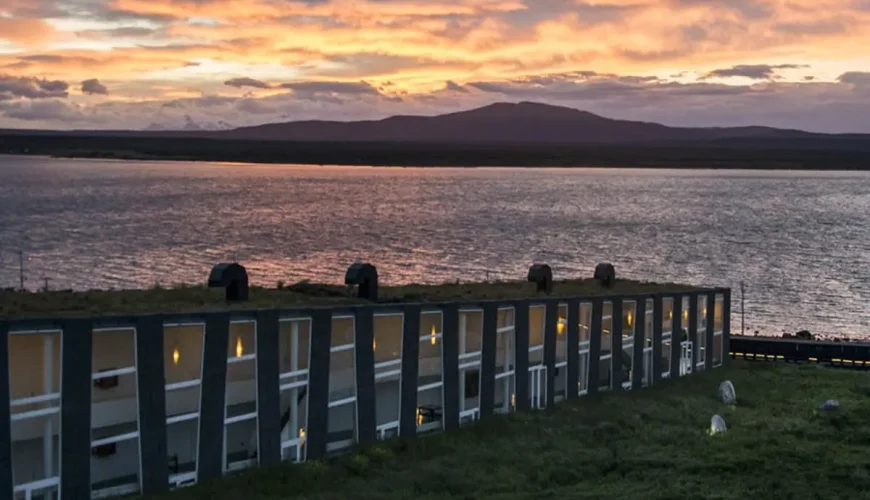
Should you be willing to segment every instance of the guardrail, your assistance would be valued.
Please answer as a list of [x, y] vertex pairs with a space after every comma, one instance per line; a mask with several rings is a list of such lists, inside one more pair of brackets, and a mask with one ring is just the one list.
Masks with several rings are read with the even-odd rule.
[[817, 341], [759, 337], [751, 337], [735, 335], [731, 337], [729, 356], [735, 359], [741, 359], [761, 361], [777, 361], [801, 363], [817, 363], [849, 368], [870, 369], [870, 343], [850, 342]]
[[0, 320], [0, 405], [10, 410], [0, 412], [0, 498], [31, 499], [45, 493], [67, 499], [104, 498], [140, 492], [151, 493], [191, 484], [253, 466], [320, 458], [391, 437], [410, 439], [423, 432], [455, 429], [465, 423], [503, 413], [548, 407], [561, 400], [609, 390], [634, 389], [721, 365], [729, 351], [730, 289], [703, 289], [693, 293], [552, 298], [436, 303], [401, 303], [262, 310], [232, 310], [192, 314], [155, 314], [132, 316]]

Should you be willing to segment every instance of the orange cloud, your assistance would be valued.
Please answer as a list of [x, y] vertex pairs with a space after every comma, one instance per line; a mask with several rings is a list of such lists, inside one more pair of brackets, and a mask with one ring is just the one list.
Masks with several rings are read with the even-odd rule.
[[54, 33], [54, 29], [44, 21], [39, 19], [22, 19], [6, 18], [0, 17], [0, 41], [6, 41], [16, 45], [27, 46], [33, 45], [48, 40]]

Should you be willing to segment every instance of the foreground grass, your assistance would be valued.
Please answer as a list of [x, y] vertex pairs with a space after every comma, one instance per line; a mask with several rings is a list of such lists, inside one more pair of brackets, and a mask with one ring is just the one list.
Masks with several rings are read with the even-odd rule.
[[[198, 312], [228, 308], [222, 290], [209, 289], [202, 286], [182, 286], [168, 289], [157, 287], [146, 290], [23, 293], [15, 292], [0, 292], [0, 317], [19, 317], [130, 314], [154, 312]], [[433, 302], [459, 300], [518, 299], [538, 296], [534, 284], [522, 281], [509, 282], [453, 283], [435, 285], [381, 286], [379, 292], [379, 302]], [[275, 288], [252, 287], [248, 302], [231, 304], [233, 309], [250, 309], [363, 303], [345, 286], [301, 282], [287, 287]], [[692, 290], [692, 286], [672, 284], [660, 284], [628, 280], [618, 280], [613, 288], [606, 289], [593, 279], [554, 281], [553, 297], [564, 296], [613, 294], [634, 294]]]
[[[736, 361], [726, 370], [717, 370], [627, 394], [600, 396], [563, 404], [547, 412], [521, 414], [406, 443], [385, 443], [360, 453], [325, 462], [258, 470], [228, 479], [155, 497], [164, 500], [297, 499], [518, 499], [522, 498], [747, 499], [855, 498], [855, 493], [870, 491], [870, 390], [866, 373], [811, 366], [802, 367]], [[740, 404], [731, 410], [717, 401], [717, 384], [726, 377], [735, 384]], [[712, 437], [706, 434], [712, 414], [721, 413], [729, 425], [728, 434]], [[828, 398], [838, 399], [843, 406], [830, 414], [816, 410]]]

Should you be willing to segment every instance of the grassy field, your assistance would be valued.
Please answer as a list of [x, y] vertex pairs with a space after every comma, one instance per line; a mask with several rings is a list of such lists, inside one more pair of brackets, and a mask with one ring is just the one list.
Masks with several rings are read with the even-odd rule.
[[[202, 286], [182, 286], [173, 288], [154, 287], [147, 290], [24, 293], [14, 292], [0, 292], [0, 317], [24, 317], [127, 314], [154, 312], [195, 312], [228, 308], [222, 290], [209, 289]], [[514, 282], [460, 283], [433, 285], [381, 286], [379, 292], [379, 302], [430, 302], [460, 300], [515, 299], [538, 296], [534, 284], [520, 281]], [[231, 304], [234, 309], [250, 309], [363, 303], [346, 286], [300, 283], [280, 288], [252, 287], [248, 302]], [[592, 279], [555, 281], [552, 296], [650, 293], [668, 291], [685, 291], [694, 288], [686, 285], [651, 283], [618, 279], [613, 288], [605, 289]]]
[[[711, 499], [815, 499], [854, 498], [870, 489], [870, 381], [866, 373], [820, 367], [744, 362], [734, 362], [729, 368], [686, 378], [634, 393], [583, 398], [545, 412], [521, 414], [406, 443], [392, 442], [327, 462], [255, 470], [228, 479], [155, 497], [151, 500], [332, 499], [432, 500], [437, 499]], [[719, 381], [728, 378], [735, 384], [740, 404], [730, 409], [715, 398]], [[730, 429], [725, 435], [709, 436], [707, 432], [712, 414], [722, 414]], [[840, 400], [841, 409], [829, 413], [817, 411], [820, 404], [831, 397]]]

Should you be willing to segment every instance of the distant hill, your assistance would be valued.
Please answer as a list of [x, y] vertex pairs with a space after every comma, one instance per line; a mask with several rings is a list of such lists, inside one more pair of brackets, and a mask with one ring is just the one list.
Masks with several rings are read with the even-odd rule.
[[843, 135], [819, 134], [802, 131], [757, 126], [720, 128], [690, 128], [670, 127], [657, 123], [611, 119], [576, 109], [530, 102], [515, 103], [498, 103], [471, 110], [435, 116], [395, 116], [380, 120], [347, 122], [329, 121], [299, 121], [238, 128], [209, 135], [227, 139], [297, 141], [361, 142], [518, 143], [638, 143], [661, 142], [711, 141], [733, 139], [809, 139], [814, 137], [859, 139], [870, 140], [870, 135], [851, 134]]
[[[348, 122], [315, 120], [268, 124], [224, 130], [211, 130], [188, 125], [181, 131], [156, 130], [154, 126], [144, 131], [48, 131], [0, 130], [0, 135], [122, 137], [155, 137], [206, 138], [228, 140], [312, 142], [444, 143], [465, 144], [505, 143], [518, 144], [681, 144], [709, 142], [718, 147], [801, 147], [844, 149], [865, 149], [870, 147], [870, 134], [822, 134], [803, 131], [757, 126], [701, 128], [671, 127], [656, 123], [612, 119], [576, 109], [532, 102], [498, 103], [470, 110], [434, 116], [393, 116], [386, 119]], [[229, 124], [222, 123], [220, 128], [228, 128]]]

